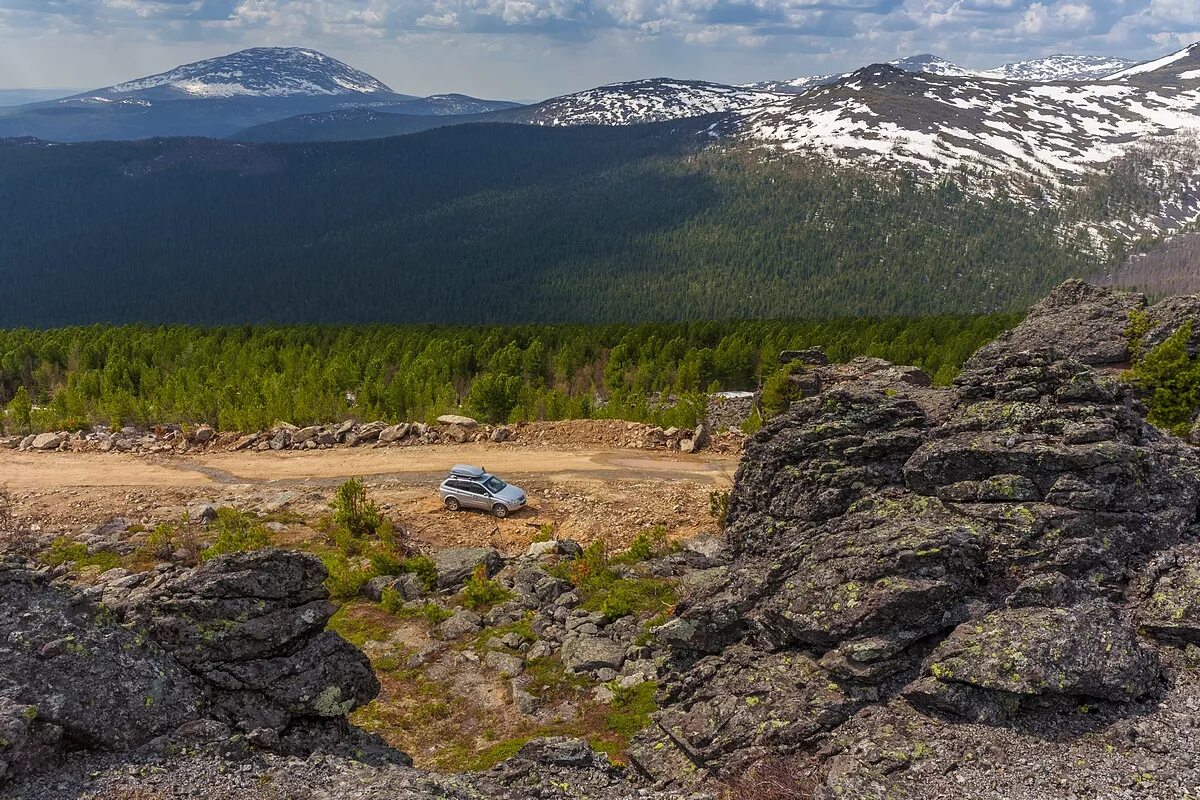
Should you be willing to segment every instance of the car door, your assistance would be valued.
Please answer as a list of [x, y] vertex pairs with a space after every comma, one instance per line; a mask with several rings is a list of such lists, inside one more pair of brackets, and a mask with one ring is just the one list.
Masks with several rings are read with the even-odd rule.
[[490, 510], [492, 504], [490, 497], [482, 486], [473, 481], [464, 481], [464, 489], [463, 496], [467, 499], [466, 503], [472, 508]]
[[447, 481], [447, 488], [449, 492], [458, 502], [461, 508], [471, 508], [475, 507], [475, 496], [470, 490], [470, 482], [459, 479]]

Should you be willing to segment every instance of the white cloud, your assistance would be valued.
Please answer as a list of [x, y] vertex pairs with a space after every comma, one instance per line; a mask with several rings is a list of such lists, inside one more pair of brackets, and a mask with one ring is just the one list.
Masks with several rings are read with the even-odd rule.
[[984, 66], [1061, 51], [1150, 58], [1200, 38], [1200, 0], [0, 0], [0, 83], [30, 85], [30, 72], [47, 76], [36, 83], [92, 83], [102, 75], [115, 81], [159, 70], [190, 59], [259, 44], [299, 44], [320, 48], [373, 72], [404, 91], [503, 88], [502, 94], [523, 97], [647, 74], [666, 74], [734, 81], [834, 71], [920, 52], [933, 52], [971, 66]]

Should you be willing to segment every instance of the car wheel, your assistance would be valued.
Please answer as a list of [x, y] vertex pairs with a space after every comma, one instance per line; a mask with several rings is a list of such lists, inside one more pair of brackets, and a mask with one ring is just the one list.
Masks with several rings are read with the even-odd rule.
[[506, 506], [499, 503], [493, 506], [492, 511], [493, 515], [498, 518], [503, 519], [507, 517], [509, 512]]
[[452, 497], [447, 497], [444, 502], [446, 508], [450, 511], [458, 511], [460, 508], [460, 503], [456, 498]]

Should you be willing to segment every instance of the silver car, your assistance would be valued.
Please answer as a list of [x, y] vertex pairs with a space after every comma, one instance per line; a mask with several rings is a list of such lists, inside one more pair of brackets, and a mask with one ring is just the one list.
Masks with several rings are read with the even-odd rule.
[[466, 465], [455, 465], [447, 478], [440, 483], [439, 492], [447, 509], [453, 511], [465, 508], [478, 509], [488, 511], [498, 518], [504, 518], [526, 505], [526, 495], [520, 488], [506, 483], [498, 477], [487, 472], [484, 468]]

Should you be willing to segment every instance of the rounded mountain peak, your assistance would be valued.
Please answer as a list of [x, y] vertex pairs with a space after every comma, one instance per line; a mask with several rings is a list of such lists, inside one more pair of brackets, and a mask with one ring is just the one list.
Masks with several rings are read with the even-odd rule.
[[395, 94], [387, 85], [370, 75], [327, 55], [311, 49], [290, 47], [258, 47], [184, 65], [159, 74], [111, 86], [100, 93], [111, 96], [159, 98], [167, 97], [188, 98], [278, 97], [378, 94]]

